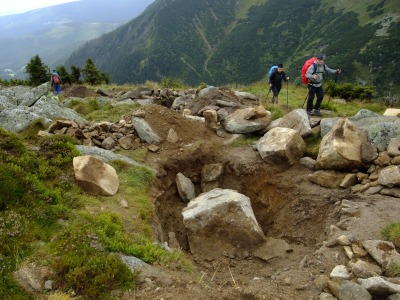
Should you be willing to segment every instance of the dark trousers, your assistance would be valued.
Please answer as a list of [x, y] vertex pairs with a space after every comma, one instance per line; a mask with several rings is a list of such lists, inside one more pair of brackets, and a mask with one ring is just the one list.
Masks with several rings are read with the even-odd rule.
[[[324, 96], [324, 92], [322, 86], [318, 87], [315, 87], [311, 85], [308, 86], [309, 90], [307, 105], [307, 111], [312, 111], [313, 108], [317, 111], [321, 110], [320, 109], [320, 106]], [[317, 100], [315, 106], [313, 107], [313, 102], [315, 95], [317, 96]]]
[[54, 90], [55, 94], [59, 95], [61, 91], [61, 86], [59, 85], [54, 85]]
[[278, 97], [278, 95], [282, 87], [282, 85], [281, 84], [277, 85], [273, 84], [275, 85], [272, 85], [271, 89], [273, 93], [274, 97]]

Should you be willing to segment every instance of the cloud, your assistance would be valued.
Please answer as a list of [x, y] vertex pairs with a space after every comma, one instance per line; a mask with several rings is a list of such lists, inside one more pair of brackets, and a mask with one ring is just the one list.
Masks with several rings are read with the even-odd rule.
[[56, 5], [70, 2], [81, 1], [79, 0], [34, 0], [36, 1], [28, 0], [0, 0], [0, 8], [1, 6], [0, 16], [15, 14], [23, 13], [32, 10]]

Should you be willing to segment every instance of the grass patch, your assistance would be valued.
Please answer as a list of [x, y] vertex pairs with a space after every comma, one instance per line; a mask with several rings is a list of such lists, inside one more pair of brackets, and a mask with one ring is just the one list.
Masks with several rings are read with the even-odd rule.
[[396, 223], [391, 223], [387, 225], [382, 229], [381, 233], [384, 239], [392, 242], [398, 248], [400, 248], [400, 222]]
[[141, 163], [145, 162], [146, 157], [149, 150], [148, 151], [147, 147], [144, 147], [133, 150], [120, 150], [115, 152], [122, 155], [123, 155], [132, 159], [136, 161], [137, 162]]
[[116, 122], [120, 121], [122, 117], [128, 113], [130, 111], [135, 109], [136, 108], [140, 107], [140, 105], [123, 104], [114, 106], [109, 103], [95, 110], [91, 110], [89, 113], [85, 114], [84, 115], [87, 120], [92, 121], [100, 122], [101, 121]]
[[391, 266], [389, 268], [389, 273], [391, 276], [392, 277], [400, 277], [400, 265], [398, 264], [391, 264]]
[[317, 135], [311, 135], [309, 136], [304, 138], [304, 142], [305, 141], [307, 146], [305, 151], [304, 156], [310, 157], [314, 159], [316, 159], [318, 155], [319, 151], [320, 144], [322, 140], [322, 139], [319, 134]]
[[260, 136], [258, 135], [246, 135], [242, 134], [239, 138], [235, 139], [230, 145], [233, 147], [239, 147], [252, 145], [260, 139]]

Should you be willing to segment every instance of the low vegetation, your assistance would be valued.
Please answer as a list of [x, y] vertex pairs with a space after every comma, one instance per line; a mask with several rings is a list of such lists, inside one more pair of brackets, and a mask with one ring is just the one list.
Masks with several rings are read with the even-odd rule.
[[[21, 135], [12, 134], [0, 129], [0, 191], [0, 287], [0, 299], [35, 299], [20, 288], [12, 274], [27, 263], [33, 262], [38, 266], [52, 270], [53, 274], [51, 278], [58, 290], [66, 292], [71, 290], [87, 299], [111, 299], [110, 292], [114, 290], [121, 291], [135, 287], [138, 273], [130, 271], [126, 265], [121, 262], [116, 253], [135, 256], [150, 264], [156, 263], [175, 268], [190, 270], [191, 266], [181, 253], [167, 251], [159, 245], [153, 243], [150, 222], [155, 213], [147, 193], [148, 187], [154, 179], [154, 174], [145, 168], [128, 165], [121, 161], [111, 162], [120, 175], [120, 194], [125, 196], [130, 208], [120, 213], [119, 195], [109, 198], [95, 197], [85, 194], [76, 186], [71, 166], [73, 157], [79, 155], [74, 146], [74, 140], [65, 136], [29, 139], [23, 139]], [[102, 210], [105, 201], [110, 204], [108, 210]]]
[[392, 223], [385, 226], [382, 230], [382, 235], [384, 239], [392, 242], [396, 247], [400, 249], [400, 222], [396, 223]]

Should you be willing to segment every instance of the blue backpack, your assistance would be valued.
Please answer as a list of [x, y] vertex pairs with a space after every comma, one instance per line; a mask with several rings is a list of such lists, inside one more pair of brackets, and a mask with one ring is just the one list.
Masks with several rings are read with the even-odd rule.
[[278, 69], [278, 66], [272, 66], [269, 71], [268, 78], [268, 82], [270, 82], [270, 78], [273, 72]]

